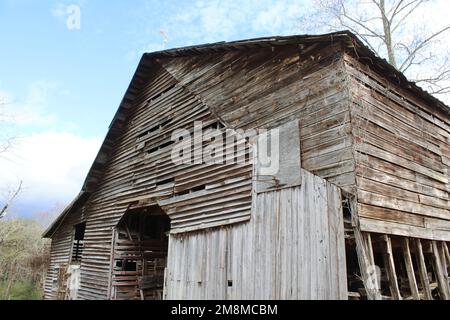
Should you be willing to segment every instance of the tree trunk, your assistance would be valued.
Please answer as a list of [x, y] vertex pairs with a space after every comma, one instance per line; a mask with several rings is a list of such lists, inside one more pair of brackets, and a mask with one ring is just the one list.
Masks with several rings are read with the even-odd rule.
[[389, 63], [396, 68], [397, 68], [397, 64], [393, 45], [391, 29], [390, 21], [386, 15], [385, 6], [385, 0], [380, 0], [380, 6], [382, 21], [383, 22], [384, 36], [385, 43], [388, 55]]

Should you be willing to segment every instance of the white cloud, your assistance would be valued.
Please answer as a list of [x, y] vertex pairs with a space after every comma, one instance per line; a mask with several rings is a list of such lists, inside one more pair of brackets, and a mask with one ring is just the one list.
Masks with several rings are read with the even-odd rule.
[[7, 154], [0, 157], [0, 189], [5, 190], [17, 185], [18, 181], [23, 180], [23, 191], [20, 197], [20, 201], [31, 203], [58, 203], [70, 201], [80, 190], [85, 177], [97, 153], [101, 143], [101, 138], [84, 138], [67, 132], [49, 131], [34, 134], [19, 140], [12, 150]]
[[[54, 82], [44, 80], [40, 80], [31, 84], [25, 97], [17, 100], [12, 93], [0, 92], [0, 101], [3, 99], [6, 103], [3, 107], [3, 114], [8, 115], [4, 117], [4, 121], [15, 126], [36, 125], [49, 125], [53, 123], [57, 120], [56, 116], [47, 111], [50, 97], [58, 92], [58, 85]], [[63, 90], [60, 94], [66, 94]]]
[[[216, 0], [204, 1], [197, 1], [178, 5], [176, 10], [164, 19], [164, 24], [158, 27], [167, 29], [170, 35], [167, 47], [181, 46], [220, 41], [238, 40], [244, 37], [251, 37], [268, 36], [279, 34], [295, 33], [296, 21], [304, 9], [309, 0], [287, 0], [283, 1], [267, 0], [223, 1]], [[147, 30], [148, 17], [153, 13], [150, 6], [147, 14], [142, 14], [142, 30]], [[153, 35], [158, 31], [154, 29], [147, 32]]]
[[57, 3], [51, 10], [51, 15], [59, 20], [64, 21], [66, 17], [66, 15], [67, 5], [65, 5], [61, 3]]
[[276, 32], [282, 34], [293, 31], [296, 26], [296, 22], [299, 18], [304, 12], [304, 7], [298, 2], [291, 2], [280, 1], [269, 7], [259, 12], [253, 22], [252, 26], [254, 30], [261, 30], [269, 33], [272, 32]]

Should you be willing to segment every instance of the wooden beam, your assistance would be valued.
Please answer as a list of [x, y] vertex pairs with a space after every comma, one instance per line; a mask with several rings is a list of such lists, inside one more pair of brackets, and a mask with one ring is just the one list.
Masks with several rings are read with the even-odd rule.
[[449, 277], [448, 272], [448, 266], [446, 257], [445, 246], [445, 242], [442, 241], [438, 243], [439, 254], [442, 262], [443, 273], [446, 280], [447, 278], [447, 281]]
[[359, 266], [364, 286], [369, 300], [381, 300], [381, 295], [378, 286], [378, 281], [376, 273], [375, 266], [371, 263], [368, 252], [367, 247], [362, 234], [358, 228], [354, 228], [354, 232], [356, 244], [356, 248]]
[[450, 279], [448, 271], [448, 268], [450, 264], [450, 258], [447, 245], [446, 246], [446, 242], [442, 241], [441, 243], [440, 241], [441, 257], [443, 264], [444, 276], [446, 277], [448, 285], [447, 288], [449, 288], [449, 295], [450, 293]]
[[395, 299], [401, 300], [402, 298], [399, 288], [397, 278], [393, 256], [392, 246], [391, 239], [388, 235], [384, 234], [382, 237], [384, 241], [386, 246], [386, 250], [384, 253], [385, 261], [387, 269], [388, 279], [389, 277], [389, 285], [392, 297]]
[[[349, 201], [351, 213], [352, 224], [355, 237], [357, 257], [360, 270], [363, 282], [363, 284], [367, 294], [367, 298], [370, 300], [380, 300], [382, 299], [378, 284], [378, 281], [375, 266], [371, 262], [370, 254], [368, 252], [367, 242], [365, 240], [359, 227], [359, 221], [358, 214], [357, 201], [354, 196], [350, 196]], [[372, 274], [368, 273], [372, 270]]]
[[375, 285], [374, 292], [376, 300], [381, 300], [382, 298], [380, 288], [381, 279], [380, 278], [381, 275], [379, 271], [380, 270], [378, 266], [377, 267], [374, 258], [373, 246], [371, 237], [371, 233], [367, 232], [363, 233], [365, 239], [367, 251], [368, 256], [371, 268], [371, 275], [373, 278], [373, 284]]
[[424, 293], [424, 298], [427, 300], [433, 300], [433, 298], [431, 292], [430, 284], [427, 271], [422, 247], [421, 240], [417, 238], [415, 242], [416, 247], [416, 251], [417, 263], [419, 268], [419, 272], [421, 283]]
[[112, 295], [111, 289], [112, 285], [111, 286], [112, 280], [112, 276], [114, 268], [114, 248], [116, 240], [116, 236], [117, 232], [116, 233], [116, 228], [112, 228], [112, 232], [110, 246], [111, 244], [110, 255], [110, 259], [109, 272], [108, 281], [107, 298], [108, 300], [112, 300], [113, 296]]
[[409, 243], [409, 238], [405, 237], [403, 239], [402, 245], [403, 255], [407, 273], [410, 288], [412, 296], [415, 300], [420, 300], [420, 297], [418, 288], [414, 272], [411, 255]]
[[371, 235], [369, 232], [364, 232], [363, 234], [365, 238], [366, 242], [367, 249], [368, 253], [369, 260], [371, 264], [371, 265], [375, 265], [373, 250]]
[[439, 250], [440, 256], [442, 263], [443, 273], [448, 295], [450, 298], [450, 290], [449, 283], [450, 285], [449, 278], [448, 268], [445, 250], [445, 242], [441, 241], [443, 242], [439, 242]]
[[438, 289], [442, 300], [450, 300], [450, 295], [448, 283], [448, 278], [445, 277], [444, 274], [442, 266], [442, 260], [440, 257], [438, 248], [437, 243], [434, 239], [432, 242], [432, 247], [433, 265], [435, 270], [435, 274], [438, 281]]
[[448, 247], [446, 242], [442, 242], [442, 247], [443, 245], [444, 252], [447, 262], [448, 265], [450, 265], [450, 256]]

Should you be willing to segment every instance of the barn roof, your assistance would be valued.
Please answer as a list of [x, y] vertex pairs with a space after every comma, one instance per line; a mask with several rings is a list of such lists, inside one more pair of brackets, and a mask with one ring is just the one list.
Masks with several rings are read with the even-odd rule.
[[442, 111], [450, 116], [450, 108], [441, 101], [422, 89], [414, 83], [409, 81], [405, 76], [386, 61], [378, 56], [366, 46], [350, 30], [318, 35], [302, 35], [266, 37], [228, 42], [221, 42], [177, 48], [143, 54], [127, 90], [109, 127], [108, 132], [84, 182], [81, 192], [75, 199], [56, 219], [44, 233], [43, 237], [51, 237], [68, 214], [83, 204], [95, 188], [101, 176], [109, 154], [113, 147], [114, 143], [126, 121], [127, 115], [139, 90], [145, 83], [146, 78], [153, 68], [155, 59], [205, 54], [219, 52], [284, 46], [289, 45], [306, 45], [315, 43], [332, 44], [339, 42], [350, 52], [354, 54], [360, 61], [368, 65], [373, 69], [410, 92], [416, 97], [422, 99], [425, 103]]

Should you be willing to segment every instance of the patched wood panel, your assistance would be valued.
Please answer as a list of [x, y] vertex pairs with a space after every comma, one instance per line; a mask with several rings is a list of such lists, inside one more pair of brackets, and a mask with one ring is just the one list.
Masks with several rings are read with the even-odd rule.
[[337, 187], [302, 169], [302, 185], [255, 195], [252, 205], [252, 218], [249, 222], [207, 231], [176, 235], [171, 235], [169, 242], [169, 256], [165, 291], [166, 299], [347, 299], [347, 291], [343, 219], [340, 191]]

